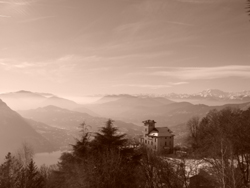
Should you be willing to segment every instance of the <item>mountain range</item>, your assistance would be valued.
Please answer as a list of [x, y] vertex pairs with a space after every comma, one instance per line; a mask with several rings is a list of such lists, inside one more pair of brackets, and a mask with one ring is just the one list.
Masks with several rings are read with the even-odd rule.
[[[94, 117], [86, 113], [83, 113], [65, 109], [54, 106], [45, 106], [47, 107], [42, 107], [35, 109], [22, 111], [18, 111], [19, 114], [24, 117], [30, 119], [40, 122], [41, 122], [56, 128], [65, 130], [69, 133], [77, 137], [81, 129], [81, 125], [83, 122], [87, 126], [89, 131], [91, 132], [95, 132], [99, 130], [99, 128], [104, 126], [108, 119], [107, 118], [99, 117]], [[127, 123], [117, 120], [113, 124], [118, 127], [120, 132], [129, 134], [130, 135], [134, 135], [141, 134], [141, 128], [131, 123]]]
[[[79, 137], [80, 125], [84, 122], [90, 132], [98, 131], [100, 127], [104, 126], [106, 121], [110, 118], [115, 120], [115, 124], [121, 133], [125, 133], [132, 136], [136, 136], [142, 134], [143, 126], [142, 120], [152, 119], [157, 122], [156, 126], [162, 127], [167, 126], [174, 132], [176, 143], [185, 143], [185, 138], [187, 134], [186, 122], [194, 116], [204, 117], [209, 111], [215, 109], [219, 110], [226, 107], [240, 108], [244, 110], [250, 107], [250, 92], [246, 91], [233, 93], [225, 92], [218, 90], [206, 90], [196, 94], [177, 94], [155, 95], [130, 95], [126, 94], [118, 95], [108, 95], [93, 103], [84, 105], [78, 104], [73, 101], [66, 99], [47, 93], [38, 93], [27, 91], [21, 91], [10, 93], [0, 94], [0, 127], [2, 131], [0, 133], [0, 140], [1, 152], [17, 148], [23, 142], [29, 142], [33, 144], [37, 152], [68, 149], [70, 144], [74, 143], [75, 139]], [[213, 103], [216, 105], [208, 105], [205, 103]]]
[[114, 95], [110, 96], [105, 96], [99, 101], [93, 104], [89, 104], [85, 106], [87, 108], [97, 113], [101, 116], [108, 116], [114, 119], [118, 119], [127, 122], [131, 122], [138, 125], [142, 125], [142, 121], [149, 119], [153, 119], [157, 122], [156, 126], [162, 127], [166, 126], [172, 129], [172, 130], [176, 136], [176, 142], [183, 143], [184, 139], [183, 139], [187, 134], [186, 122], [194, 116], [203, 117], [211, 110], [220, 110], [227, 107], [235, 108], [239, 108], [244, 110], [250, 107], [250, 102], [235, 104], [228, 104], [222, 105], [210, 106], [203, 104], [193, 104], [189, 102], [175, 102], [166, 98], [162, 97], [152, 96], [141, 96], [119, 95], [115, 96]]
[[230, 103], [241, 103], [250, 102], [250, 91], [232, 92], [226, 92], [216, 89], [209, 89], [193, 94], [178, 94], [174, 93], [158, 95], [138, 95], [136, 96], [163, 97], [172, 100], [176, 102], [184, 102], [182, 101], [189, 102], [195, 104], [217, 105], [222, 105]]
[[[0, 99], [6, 103], [8, 104], [8, 106], [14, 110], [23, 110], [34, 109], [40, 107], [44, 107], [50, 105], [54, 105], [62, 108], [71, 109], [77, 108], [81, 107], [81, 105], [76, 103], [76, 102], [47, 93], [41, 93], [26, 91], [23, 90], [15, 92], [5, 93], [0, 94]], [[94, 113], [89, 110], [85, 109], [86, 112], [90, 114]]]
[[[63, 150], [71, 148], [70, 144], [75, 143], [76, 138], [79, 138], [81, 129], [80, 128], [80, 124], [84, 122], [90, 127], [89, 131], [98, 131], [99, 128], [105, 125], [105, 122], [109, 119], [100, 117], [95, 117], [85, 113], [69, 110], [74, 107], [80, 108], [82, 106], [66, 99], [60, 98], [50, 94], [36, 93], [25, 91], [19, 91], [19, 92], [4, 94], [0, 96], [8, 101], [14, 106], [16, 102], [20, 102], [24, 109], [32, 108], [38, 105], [38, 108], [18, 111], [19, 113], [13, 110], [4, 102], [0, 99], [0, 156], [1, 158], [9, 152], [15, 152], [21, 147], [23, 143], [27, 143], [33, 147], [35, 152], [49, 152], [57, 150]], [[129, 135], [141, 134], [141, 128], [131, 123], [127, 123], [117, 120], [115, 123], [121, 133], [126, 133]], [[94, 114], [93, 112], [83, 107], [81, 110], [90, 112]], [[58, 105], [56, 106], [51, 105], [43, 107], [45, 103]], [[77, 104], [74, 106], [70, 104]], [[63, 106], [64, 108], [58, 107]]]

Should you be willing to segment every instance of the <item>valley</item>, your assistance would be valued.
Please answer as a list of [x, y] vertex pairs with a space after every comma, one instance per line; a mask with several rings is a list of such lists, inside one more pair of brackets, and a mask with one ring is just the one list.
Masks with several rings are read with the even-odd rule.
[[[132, 138], [138, 138], [142, 133], [143, 127], [141, 122], [147, 119], [152, 119], [157, 122], [157, 126], [162, 127], [167, 126], [175, 133], [175, 144], [180, 145], [185, 145], [188, 131], [186, 123], [191, 117], [204, 117], [210, 110], [220, 110], [227, 107], [245, 110], [250, 107], [250, 102], [235, 104], [229, 104], [213, 106], [209, 106], [204, 104], [193, 104], [189, 102], [176, 102], [165, 97], [151, 96], [115, 95], [108, 95], [93, 103], [89, 104], [78, 104], [73, 101], [56, 96], [52, 94], [41, 93], [37, 93], [26, 91], [21, 91], [13, 93], [5, 94], [0, 94], [0, 97], [5, 101], [9, 102], [14, 109], [22, 109], [15, 112], [8, 107], [8, 103], [1, 102], [1, 127], [4, 131], [1, 132], [2, 156], [9, 150], [15, 151], [22, 142], [28, 142], [32, 144], [36, 152], [48, 152], [60, 150], [62, 151], [71, 149], [71, 144], [75, 143], [76, 139], [80, 137], [82, 128], [86, 131], [93, 132], [98, 131], [104, 124], [110, 118], [115, 120], [115, 125], [119, 130], [121, 134], [125, 133]], [[11, 140], [12, 144], [8, 144], [8, 149], [3, 147]], [[217, 91], [213, 96], [221, 98]], [[212, 97], [211, 90], [209, 96]], [[84, 123], [84, 127], [80, 125]]]

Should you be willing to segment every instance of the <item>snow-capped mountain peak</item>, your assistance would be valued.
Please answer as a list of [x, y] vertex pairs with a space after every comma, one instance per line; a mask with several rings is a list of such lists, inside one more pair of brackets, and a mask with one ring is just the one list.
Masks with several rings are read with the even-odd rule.
[[227, 97], [229, 93], [227, 93], [223, 91], [216, 89], [209, 89], [205, 90], [197, 94], [198, 95], [204, 97], [217, 97], [222, 98]]

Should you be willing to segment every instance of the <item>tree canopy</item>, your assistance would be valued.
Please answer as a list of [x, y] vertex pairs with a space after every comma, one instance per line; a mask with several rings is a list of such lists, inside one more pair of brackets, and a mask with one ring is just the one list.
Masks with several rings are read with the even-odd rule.
[[[233, 185], [239, 184], [238, 187], [245, 185], [246, 187], [250, 181], [250, 112], [250, 108], [244, 111], [237, 109], [227, 108], [220, 111], [214, 110], [209, 112], [206, 116], [200, 120], [196, 120], [192, 119], [187, 123], [190, 127], [189, 142], [194, 151], [198, 156], [203, 158], [210, 162], [217, 170], [218, 176], [221, 177], [221, 181], [224, 186], [222, 187], [230, 187]], [[236, 167], [232, 161], [238, 162]]]
[[107, 150], [113, 149], [117, 149], [123, 146], [124, 146], [127, 141], [127, 139], [123, 138], [127, 135], [125, 134], [119, 134], [118, 132], [118, 128], [113, 125], [114, 120], [109, 119], [104, 127], [101, 128], [100, 132], [96, 133], [95, 139], [93, 142], [95, 145], [96, 146], [103, 149], [109, 149]]

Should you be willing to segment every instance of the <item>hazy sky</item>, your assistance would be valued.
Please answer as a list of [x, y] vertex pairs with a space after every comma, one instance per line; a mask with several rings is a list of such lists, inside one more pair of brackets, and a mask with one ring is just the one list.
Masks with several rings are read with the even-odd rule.
[[0, 93], [9, 91], [26, 90], [41, 92], [49, 92], [61, 95], [76, 96], [95, 94], [118, 93], [192, 93], [211, 88], [215, 88], [230, 91], [250, 90], [250, 17], [246, 12], [246, 0], [0, 0]]

